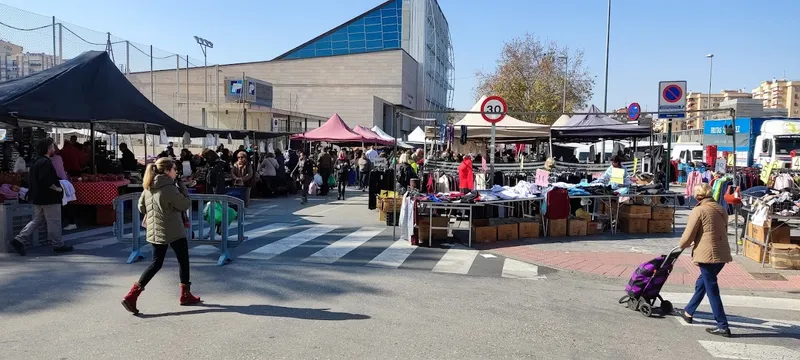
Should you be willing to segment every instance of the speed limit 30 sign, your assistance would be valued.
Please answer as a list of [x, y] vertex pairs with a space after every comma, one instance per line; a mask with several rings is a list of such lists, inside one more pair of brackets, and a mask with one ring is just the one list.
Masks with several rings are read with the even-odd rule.
[[500, 122], [505, 117], [508, 110], [506, 101], [502, 97], [496, 96], [489, 96], [482, 102], [481, 107], [481, 114], [484, 119], [488, 122], [494, 124]]

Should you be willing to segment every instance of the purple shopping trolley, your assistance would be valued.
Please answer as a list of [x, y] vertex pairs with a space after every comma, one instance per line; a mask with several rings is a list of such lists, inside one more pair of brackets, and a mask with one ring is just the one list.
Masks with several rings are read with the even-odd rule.
[[[663, 286], [673, 269], [675, 263], [683, 251], [680, 247], [675, 247], [666, 255], [662, 255], [646, 262], [638, 266], [625, 288], [627, 294], [619, 300], [619, 304], [625, 304], [631, 310], [638, 311], [645, 316], [651, 316], [654, 309], [659, 309], [663, 315], [671, 314], [674, 308], [670, 301], [665, 300], [660, 296], [660, 292]], [[659, 303], [659, 307], [655, 307], [657, 299]]]

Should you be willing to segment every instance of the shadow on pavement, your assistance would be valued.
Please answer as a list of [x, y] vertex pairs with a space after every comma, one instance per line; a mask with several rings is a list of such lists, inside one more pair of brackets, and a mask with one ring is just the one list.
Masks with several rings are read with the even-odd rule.
[[372, 319], [367, 315], [342, 312], [335, 312], [328, 309], [295, 308], [270, 305], [253, 305], [241, 306], [214, 304], [201, 304], [194, 306], [193, 310], [170, 312], [155, 314], [147, 314], [141, 313], [135, 316], [146, 319], [173, 316], [193, 315], [211, 313], [238, 313], [244, 315], [278, 317], [311, 320], [340, 321], [349, 320], [361, 320]]

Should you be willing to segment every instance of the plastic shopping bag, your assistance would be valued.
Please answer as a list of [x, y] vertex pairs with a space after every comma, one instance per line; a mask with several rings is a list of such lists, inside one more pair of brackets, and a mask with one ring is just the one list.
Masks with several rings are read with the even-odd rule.
[[316, 195], [316, 192], [318, 188], [317, 184], [312, 182], [309, 187], [308, 194], [309, 195]]
[[[205, 220], [209, 223], [213, 225], [221, 224], [222, 220], [222, 205], [218, 202], [208, 202], [203, 211], [203, 215]], [[232, 208], [228, 206], [228, 224], [232, 223], [236, 220], [237, 216], [237, 212]], [[210, 219], [211, 206], [214, 206], [214, 219]]]
[[336, 180], [334, 176], [332, 175], [331, 175], [328, 180], [328, 185], [331, 187], [335, 187], [336, 185]]

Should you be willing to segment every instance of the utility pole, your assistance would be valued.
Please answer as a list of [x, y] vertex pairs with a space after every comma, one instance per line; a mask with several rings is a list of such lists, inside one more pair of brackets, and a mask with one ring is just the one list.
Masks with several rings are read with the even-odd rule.
[[606, 42], [605, 65], [604, 88], [604, 101], [603, 112], [607, 112], [608, 94], [608, 83], [609, 61], [610, 35], [611, 15], [611, 0], [608, 0], [607, 11], [607, 27]]

